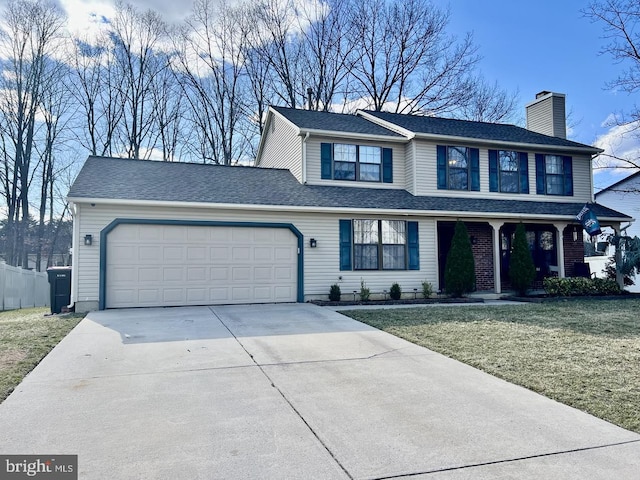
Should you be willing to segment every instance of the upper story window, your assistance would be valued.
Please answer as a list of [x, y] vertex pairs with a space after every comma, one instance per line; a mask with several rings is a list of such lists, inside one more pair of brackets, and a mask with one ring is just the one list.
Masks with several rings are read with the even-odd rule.
[[489, 158], [489, 181], [490, 191], [494, 192], [513, 193], [529, 193], [528, 164], [528, 157], [526, 153], [507, 150], [489, 150], [488, 154]]
[[536, 154], [536, 189], [538, 194], [572, 196], [573, 194], [573, 180], [572, 157], [566, 156]]
[[393, 181], [392, 152], [391, 148], [384, 148], [377, 146], [368, 146], [351, 144], [329, 143], [321, 143], [321, 178], [326, 179], [389, 183]]
[[438, 182], [438, 189], [464, 190], [480, 191], [479, 170], [479, 149], [460, 146], [437, 146]]

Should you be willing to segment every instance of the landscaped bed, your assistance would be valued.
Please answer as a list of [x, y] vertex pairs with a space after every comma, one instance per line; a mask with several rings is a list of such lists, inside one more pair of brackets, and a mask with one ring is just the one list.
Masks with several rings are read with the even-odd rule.
[[540, 304], [488, 306], [439, 307], [381, 310], [364, 310], [341, 312], [355, 319], [461, 361], [511, 382], [518, 384], [568, 405], [575, 407], [633, 431], [640, 433], [640, 298], [603, 301], [583, 299]]
[[4, 400], [30, 371], [55, 347], [84, 316], [84, 314], [73, 314], [45, 316], [49, 308], [33, 308], [0, 312], [0, 402]]

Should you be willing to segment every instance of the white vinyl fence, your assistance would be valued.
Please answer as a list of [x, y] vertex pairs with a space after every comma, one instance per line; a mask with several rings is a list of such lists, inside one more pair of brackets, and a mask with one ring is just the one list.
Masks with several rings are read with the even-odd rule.
[[33, 307], [49, 306], [50, 302], [50, 291], [47, 273], [33, 271], [7, 265], [4, 263], [0, 263], [0, 311]]

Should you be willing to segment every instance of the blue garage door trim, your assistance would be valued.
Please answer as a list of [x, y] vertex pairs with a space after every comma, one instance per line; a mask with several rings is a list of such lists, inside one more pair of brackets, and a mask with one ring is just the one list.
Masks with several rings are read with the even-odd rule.
[[126, 224], [189, 226], [230, 227], [269, 228], [275, 228], [288, 229], [297, 237], [298, 245], [297, 274], [297, 302], [304, 303], [304, 261], [303, 257], [304, 247], [304, 236], [293, 224], [287, 223], [240, 222], [222, 221], [175, 220], [148, 219], [116, 218], [100, 232], [100, 256], [99, 279], [99, 309], [104, 311], [106, 304], [106, 280], [107, 248], [108, 234], [119, 225]]

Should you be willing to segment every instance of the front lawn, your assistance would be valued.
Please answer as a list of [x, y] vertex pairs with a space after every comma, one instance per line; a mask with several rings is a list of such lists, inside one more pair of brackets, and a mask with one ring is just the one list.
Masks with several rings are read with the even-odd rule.
[[585, 299], [538, 304], [491, 306], [436, 307], [389, 310], [364, 310], [341, 312], [355, 319], [478, 368], [510, 382], [515, 383], [633, 431], [640, 432], [640, 306], [640, 299], [604, 301]]
[[30, 371], [55, 347], [84, 316], [84, 314], [74, 314], [50, 316], [43, 316], [49, 312], [49, 308], [31, 308], [11, 311], [0, 312], [0, 402], [4, 400]]

